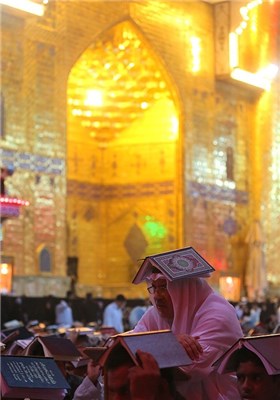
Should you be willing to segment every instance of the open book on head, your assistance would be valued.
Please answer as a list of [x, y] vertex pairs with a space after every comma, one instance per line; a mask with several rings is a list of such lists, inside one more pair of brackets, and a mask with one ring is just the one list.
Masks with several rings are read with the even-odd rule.
[[218, 368], [218, 372], [223, 373], [232, 372], [236, 371], [237, 365], [238, 365], [240, 349], [245, 348], [251, 351], [257, 355], [262, 362], [266, 370], [269, 375], [276, 375], [280, 374], [280, 334], [270, 334], [266, 335], [254, 336], [247, 337], [243, 337], [234, 343], [232, 347], [223, 354], [213, 365]]
[[144, 260], [133, 280], [132, 283], [137, 284], [146, 280], [152, 273], [155, 268], [164, 275], [168, 280], [172, 281], [178, 279], [207, 276], [215, 270], [192, 246], [184, 248], [148, 256]]
[[69, 339], [51, 335], [49, 336], [39, 336], [35, 337], [25, 349], [22, 354], [31, 356], [36, 355], [43, 355], [47, 357], [53, 357], [57, 361], [79, 361], [82, 357], [82, 355], [73, 342]]
[[2, 342], [7, 343], [11, 341], [18, 340], [33, 338], [34, 336], [35, 335], [24, 326], [20, 326], [18, 327], [9, 329], [5, 329], [1, 331], [1, 334]]
[[106, 366], [106, 363], [115, 349], [122, 347], [127, 351], [135, 365], [138, 365], [138, 359], [136, 353], [138, 349], [152, 354], [161, 369], [175, 367], [184, 366], [192, 364], [192, 360], [190, 359], [182, 345], [178, 341], [175, 335], [169, 330], [160, 330], [158, 331], [152, 331], [133, 333], [124, 333], [113, 336], [107, 340], [104, 347], [93, 348], [89, 347], [83, 350], [87, 355], [102, 366]]

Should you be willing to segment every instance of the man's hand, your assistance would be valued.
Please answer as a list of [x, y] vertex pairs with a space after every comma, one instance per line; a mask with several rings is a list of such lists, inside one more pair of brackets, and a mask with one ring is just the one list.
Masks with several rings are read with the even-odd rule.
[[135, 366], [130, 368], [129, 373], [130, 389], [131, 397], [136, 400], [154, 400], [158, 393], [160, 386], [161, 379], [160, 370], [158, 366], [157, 362], [151, 354], [138, 350], [137, 354], [139, 362], [139, 366]]
[[187, 353], [192, 360], [198, 360], [203, 351], [203, 350], [197, 339], [199, 339], [199, 337], [193, 337], [186, 334], [179, 334], [175, 336], [177, 337], [177, 339], [182, 345], [185, 349]]

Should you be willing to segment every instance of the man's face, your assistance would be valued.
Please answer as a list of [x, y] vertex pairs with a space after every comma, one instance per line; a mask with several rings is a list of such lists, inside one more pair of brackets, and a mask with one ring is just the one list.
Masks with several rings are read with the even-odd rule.
[[126, 305], [126, 301], [116, 301], [117, 307], [120, 309], [124, 309]]
[[238, 381], [238, 389], [241, 396], [243, 400], [275, 400], [280, 399], [280, 392], [279, 377], [268, 375], [264, 367], [257, 365], [251, 361], [241, 362], [236, 372]]
[[130, 389], [128, 376], [129, 368], [131, 368], [131, 364], [127, 363], [107, 372], [107, 380], [108, 400], [130, 400]]
[[167, 283], [166, 279], [162, 278], [161, 278], [154, 281], [151, 281], [148, 286], [153, 288], [154, 292], [153, 294], [150, 294], [152, 301], [156, 308], [160, 316], [165, 319], [172, 320], [174, 316], [174, 312], [172, 300], [167, 289]]

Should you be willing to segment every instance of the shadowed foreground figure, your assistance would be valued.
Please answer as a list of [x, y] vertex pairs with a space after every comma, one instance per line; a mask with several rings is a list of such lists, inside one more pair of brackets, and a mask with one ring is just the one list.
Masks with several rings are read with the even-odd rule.
[[[280, 374], [270, 375], [269, 374], [258, 355], [246, 348], [241, 348], [234, 353], [235, 363], [234, 369], [236, 370], [237, 382], [238, 389], [241, 397], [240, 398], [244, 400], [280, 400]], [[279, 359], [280, 357], [280, 347], [273, 350], [279, 353]]]
[[[126, 350], [122, 347], [118, 347], [112, 351], [105, 365], [103, 370], [92, 361], [88, 364], [87, 376], [84, 381], [76, 391], [74, 396], [74, 400], [175, 400], [184, 400], [176, 391], [173, 378], [173, 369], [168, 369], [160, 370], [156, 361], [151, 354], [138, 350], [137, 353], [139, 365], [135, 365]], [[103, 383], [101, 378], [103, 378], [104, 384]]]
[[139, 350], [137, 351], [139, 366], [134, 364], [126, 350], [122, 348], [115, 348], [104, 368], [105, 390], [105, 400], [170, 400], [181, 399], [181, 397], [177, 397], [173, 383], [171, 369], [160, 370], [156, 361], [151, 354]]

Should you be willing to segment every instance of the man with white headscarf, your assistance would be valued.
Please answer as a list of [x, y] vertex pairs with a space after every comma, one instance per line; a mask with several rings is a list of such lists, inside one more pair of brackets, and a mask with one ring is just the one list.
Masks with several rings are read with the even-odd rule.
[[229, 375], [220, 375], [212, 365], [231, 345], [243, 335], [240, 325], [233, 307], [226, 299], [214, 292], [207, 282], [205, 278], [197, 277], [183, 278], [172, 281], [168, 280], [160, 271], [155, 271], [146, 279], [153, 307], [148, 310], [137, 324], [133, 332], [138, 332], [165, 329], [171, 329], [192, 359], [194, 364], [180, 369], [186, 374], [186, 379], [180, 381], [177, 388], [186, 399], [195, 400], [236, 400], [240, 398], [233, 376]]
[[[177, 382], [177, 390], [181, 393], [185, 400], [237, 400], [241, 398], [238, 392], [236, 379], [233, 375], [219, 374], [212, 364], [243, 335], [234, 307], [228, 301], [218, 294], [210, 287], [205, 278], [205, 270], [203, 273], [203, 263], [207, 266], [207, 262], [198, 254], [191, 248], [171, 252], [166, 268], [173, 276], [177, 275], [175, 280], [148, 264], [147, 273], [142, 274], [141, 266], [132, 283], [139, 283], [146, 280], [151, 302], [153, 306], [149, 308], [131, 332], [140, 332], [170, 329], [175, 335], [193, 361], [192, 365], [179, 369], [183, 372]], [[83, 395], [82, 400], [91, 400], [96, 397]], [[176, 257], [171, 257], [174, 252]], [[201, 273], [195, 272], [202, 269]], [[80, 396], [73, 399], [79, 400]], [[214, 270], [210, 265], [210, 269]]]

